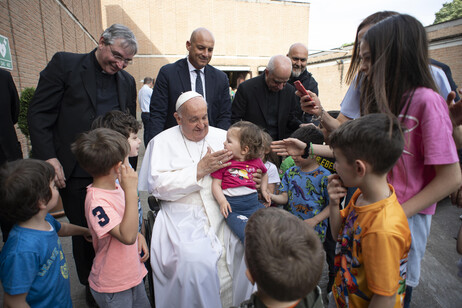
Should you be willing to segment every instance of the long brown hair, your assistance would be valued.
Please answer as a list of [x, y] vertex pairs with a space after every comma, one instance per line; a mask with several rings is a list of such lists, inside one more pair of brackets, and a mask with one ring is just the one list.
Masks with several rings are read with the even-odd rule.
[[407, 102], [411, 101], [416, 88], [421, 87], [430, 88], [437, 92], [430, 70], [429, 65], [427, 36], [424, 28], [418, 20], [411, 16], [402, 14], [389, 17], [370, 28], [363, 37], [363, 41], [367, 43], [370, 49], [371, 65], [370, 71], [367, 77], [362, 79], [361, 94], [361, 109], [363, 114], [378, 112], [391, 113], [396, 116], [407, 113], [407, 109], [403, 110]]
[[358, 72], [360, 64], [359, 51], [359, 46], [360, 42], [358, 38], [359, 32], [366, 27], [371, 26], [390, 16], [398, 14], [397, 12], [391, 11], [381, 11], [373, 14], [364, 19], [360, 24], [357, 29], [353, 50], [351, 61], [348, 71], [346, 75], [346, 80], [348, 84], [352, 83]]

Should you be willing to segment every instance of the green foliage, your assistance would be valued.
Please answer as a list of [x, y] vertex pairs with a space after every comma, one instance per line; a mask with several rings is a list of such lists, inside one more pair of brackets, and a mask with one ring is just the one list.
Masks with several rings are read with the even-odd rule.
[[21, 93], [20, 98], [20, 111], [18, 119], [18, 126], [23, 134], [28, 138], [30, 137], [28, 126], [27, 117], [29, 104], [33, 97], [36, 88], [30, 87], [29, 88], [25, 88]]
[[434, 24], [435, 24], [452, 20], [462, 17], [462, 0], [453, 0], [452, 2], [444, 3], [442, 8], [436, 13], [435, 14], [435, 19]]
[[350, 47], [348, 46], [353, 46], [354, 44], [354, 42], [350, 42], [352, 43], [345, 43], [341, 45], [341, 48]]

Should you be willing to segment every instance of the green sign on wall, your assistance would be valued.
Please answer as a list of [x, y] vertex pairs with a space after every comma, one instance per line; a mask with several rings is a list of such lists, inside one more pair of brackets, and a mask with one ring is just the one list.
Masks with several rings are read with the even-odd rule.
[[4, 68], [7, 69], [12, 70], [13, 68], [11, 53], [9, 43], [9, 41], [7, 37], [0, 35], [0, 68]]

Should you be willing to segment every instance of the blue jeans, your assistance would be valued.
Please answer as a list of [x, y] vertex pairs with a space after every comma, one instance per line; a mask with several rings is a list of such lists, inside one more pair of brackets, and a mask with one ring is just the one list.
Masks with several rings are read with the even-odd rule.
[[253, 213], [259, 209], [265, 207], [258, 201], [258, 196], [257, 192], [246, 195], [229, 197], [231, 196], [225, 196], [227, 200], [230, 205], [232, 210], [225, 219], [227, 223], [230, 228], [238, 237], [243, 244], [244, 242], [245, 232], [245, 227], [248, 219]]

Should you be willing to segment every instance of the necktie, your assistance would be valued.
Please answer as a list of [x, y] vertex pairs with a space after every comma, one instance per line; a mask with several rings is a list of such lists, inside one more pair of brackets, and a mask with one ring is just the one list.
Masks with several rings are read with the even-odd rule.
[[204, 96], [202, 81], [200, 73], [201, 73], [200, 70], [197, 69], [195, 70], [196, 74], [196, 85], [195, 83], [196, 88], [196, 92]]

